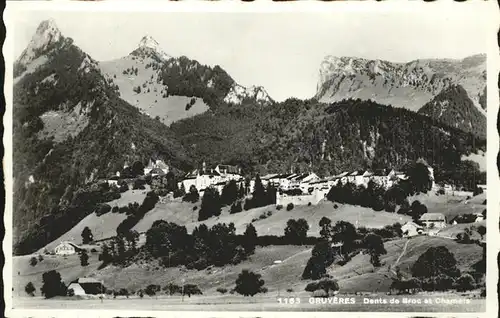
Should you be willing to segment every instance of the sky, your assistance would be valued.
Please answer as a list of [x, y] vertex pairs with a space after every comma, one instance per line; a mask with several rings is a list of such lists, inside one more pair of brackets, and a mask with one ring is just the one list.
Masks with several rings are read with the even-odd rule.
[[321, 61], [328, 55], [349, 56], [403, 62], [421, 58], [460, 58], [487, 51], [486, 31], [489, 25], [479, 14], [472, 14], [470, 10], [450, 11], [429, 11], [424, 16], [410, 10], [394, 14], [379, 12], [272, 12], [260, 13], [236, 12], [158, 12], [154, 13], [124, 12], [95, 12], [27, 11], [14, 16], [14, 57], [18, 57], [29, 42], [40, 22], [49, 18], [53, 18], [63, 35], [74, 39], [74, 43], [98, 61], [109, 60], [125, 56], [135, 49], [143, 35], [150, 35], [158, 41], [166, 53], [173, 56], [183, 55], [207, 65], [220, 65], [242, 86], [262, 85], [274, 99], [280, 101], [290, 97], [309, 98], [315, 95]]

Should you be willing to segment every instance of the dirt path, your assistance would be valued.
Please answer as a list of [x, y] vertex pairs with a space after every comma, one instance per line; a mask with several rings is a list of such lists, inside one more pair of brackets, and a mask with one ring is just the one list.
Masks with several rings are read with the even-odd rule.
[[394, 270], [394, 269], [399, 263], [402, 257], [405, 253], [407, 249], [408, 244], [410, 240], [409, 238], [405, 243], [403, 247], [403, 249], [399, 256], [395, 262], [391, 267], [391, 271], [394, 275], [398, 275], [397, 274]]

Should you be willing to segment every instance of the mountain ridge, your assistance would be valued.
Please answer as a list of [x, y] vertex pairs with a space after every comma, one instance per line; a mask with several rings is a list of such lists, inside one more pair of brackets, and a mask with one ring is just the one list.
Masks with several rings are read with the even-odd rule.
[[458, 85], [451, 85], [451, 86], [443, 90], [430, 101], [417, 111], [419, 112], [417, 113], [425, 115], [440, 121], [450, 126], [458, 128], [464, 131], [470, 132], [485, 139], [487, 134], [486, 129], [486, 118], [478, 111], [462, 86]]
[[211, 66], [204, 65], [185, 56], [175, 57], [169, 55], [162, 50], [159, 43], [150, 36], [144, 36], [140, 41], [138, 47], [128, 55], [114, 60], [100, 62], [99, 64], [103, 73], [110, 79], [117, 83], [122, 98], [152, 117], [168, 125], [175, 121], [202, 113], [209, 110], [214, 110], [222, 103], [236, 105], [241, 105], [243, 101], [250, 100], [263, 106], [268, 106], [275, 102], [261, 86], [245, 87], [239, 84], [223, 69], [219, 65]]
[[352, 57], [339, 57], [327, 55], [320, 65], [319, 76], [315, 98], [322, 102], [333, 102], [348, 98], [359, 98], [365, 100], [370, 99], [383, 104], [406, 108], [415, 111], [428, 102], [442, 90], [453, 84], [458, 84], [464, 87], [469, 97], [481, 113], [485, 114], [486, 106], [484, 97], [486, 93], [486, 54], [476, 54], [460, 60], [446, 59], [419, 59], [404, 63], [397, 63], [381, 60], [374, 60]]

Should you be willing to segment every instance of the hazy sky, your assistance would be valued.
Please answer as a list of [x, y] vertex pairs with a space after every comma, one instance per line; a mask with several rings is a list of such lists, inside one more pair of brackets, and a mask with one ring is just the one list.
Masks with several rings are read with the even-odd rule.
[[340, 13], [296, 13], [219, 13], [151, 13], [63, 12], [29, 11], [15, 17], [15, 52], [16, 59], [29, 42], [39, 23], [44, 19], [53, 18], [65, 37], [74, 38], [74, 43], [97, 60], [109, 60], [126, 55], [135, 49], [143, 35], [152, 35], [167, 53], [174, 56], [185, 55], [204, 64], [212, 65], [219, 64], [239, 83], [245, 86], [262, 85], [274, 99], [281, 100], [291, 96], [302, 98], [312, 97], [316, 89], [320, 63], [326, 55], [362, 57], [400, 62], [405, 62], [419, 58], [462, 58], [466, 56], [487, 51], [485, 32], [487, 28], [486, 19], [482, 19], [480, 14], [469, 14], [470, 10], [455, 11], [452, 15], [450, 10], [432, 13], [430, 9], [425, 16], [409, 11], [397, 14], [360, 12]]

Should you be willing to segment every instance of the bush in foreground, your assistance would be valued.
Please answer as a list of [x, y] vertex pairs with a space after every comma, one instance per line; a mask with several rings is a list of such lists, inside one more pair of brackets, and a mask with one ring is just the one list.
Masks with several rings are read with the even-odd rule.
[[25, 286], [25, 291], [28, 295], [33, 296], [34, 296], [34, 291], [35, 293], [36, 289], [33, 284], [34, 283], [30, 282]]
[[239, 275], [236, 281], [235, 291], [240, 294], [246, 296], [252, 296], [252, 297], [258, 293], [264, 292], [263, 287], [265, 283], [260, 274], [257, 274], [247, 270], [243, 270]]
[[[319, 290], [320, 290], [324, 291], [325, 295], [328, 296], [330, 295], [330, 292], [335, 292], [339, 290], [339, 286], [337, 280], [328, 278], [326, 278], [317, 282], [313, 282], [308, 284], [305, 289], [306, 291], [313, 292], [313, 293]], [[318, 296], [314, 296], [314, 294], [312, 295], [315, 297], [320, 297]]]

